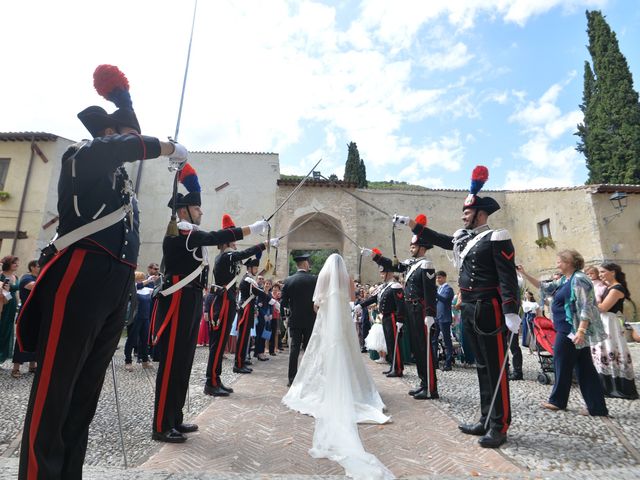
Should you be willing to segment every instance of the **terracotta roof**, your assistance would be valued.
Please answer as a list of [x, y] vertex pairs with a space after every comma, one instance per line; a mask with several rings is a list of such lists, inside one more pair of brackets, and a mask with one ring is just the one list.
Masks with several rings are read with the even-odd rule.
[[[340, 180], [336, 181], [316, 180], [310, 178], [305, 182], [304, 186], [317, 187], [347, 188], [357, 188], [357, 184], [353, 182], [345, 182]], [[302, 178], [297, 179], [277, 179], [277, 186], [297, 186], [301, 182]]]
[[56, 135], [44, 132], [0, 132], [0, 141], [32, 141], [32, 139], [36, 141], [55, 141], [60, 137]]

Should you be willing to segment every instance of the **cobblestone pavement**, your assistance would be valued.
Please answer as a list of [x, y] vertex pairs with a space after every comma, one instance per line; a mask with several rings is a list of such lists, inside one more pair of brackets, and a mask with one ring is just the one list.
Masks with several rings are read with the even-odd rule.
[[[551, 386], [539, 384], [536, 379], [539, 368], [537, 357], [524, 351], [525, 381], [511, 382], [513, 420], [508, 442], [498, 453], [523, 470], [515, 474], [482, 472], [482, 476], [488, 478], [550, 478], [554, 479], [593, 478], [640, 478], [640, 429], [636, 425], [640, 412], [640, 401], [606, 399], [611, 415], [610, 419], [583, 417], [576, 413], [583, 406], [579, 390], [572, 390], [568, 411], [555, 413], [539, 409], [539, 403], [547, 399]], [[86, 463], [86, 479], [116, 478], [145, 480], [149, 478], [196, 479], [224, 478], [235, 479], [266, 478], [254, 473], [171, 473], [167, 470], [147, 471], [135, 468], [124, 471], [116, 417], [112, 378], [109, 369], [96, 416], [91, 428]], [[160, 445], [150, 440], [155, 370], [150, 373], [137, 366], [135, 372], [124, 372], [121, 349], [115, 357], [129, 466], [139, 466], [160, 450]], [[16, 478], [17, 469], [16, 457], [32, 376], [27, 374], [17, 380], [10, 377], [10, 362], [5, 362], [0, 369], [0, 479]], [[438, 372], [441, 401], [427, 403], [454, 422], [475, 420], [479, 403], [475, 369], [455, 366], [452, 372]], [[189, 417], [200, 415], [209, 405], [218, 401], [202, 394], [206, 349], [198, 347], [191, 380]], [[636, 369], [636, 381], [640, 387], [640, 343], [630, 346]], [[236, 379], [229, 360], [223, 363], [223, 376], [225, 383], [232, 384]], [[403, 396], [407, 387], [416, 381], [415, 372], [410, 366], [400, 390]], [[425, 413], [425, 402], [414, 402], [413, 415]], [[271, 479], [298, 478], [292, 471], [290, 475], [270, 475]], [[422, 475], [408, 478], [449, 478], [441, 475], [430, 476], [426, 470]], [[459, 444], [449, 446], [453, 450], [466, 448], [463, 437]], [[308, 476], [304, 478], [338, 478], [328, 474]], [[480, 473], [475, 470], [468, 473], [473, 477]], [[393, 444], [385, 443], [387, 449], [393, 450]], [[265, 362], [265, 369], [272, 362]]]

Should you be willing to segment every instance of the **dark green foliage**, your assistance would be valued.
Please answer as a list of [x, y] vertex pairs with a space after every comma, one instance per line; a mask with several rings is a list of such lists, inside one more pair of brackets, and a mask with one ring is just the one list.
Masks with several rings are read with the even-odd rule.
[[366, 167], [363, 160], [361, 158], [360, 162], [359, 169], [358, 188], [367, 188], [368, 184], [366, 172]]
[[589, 45], [588, 49], [592, 59], [593, 68], [585, 61], [583, 102], [580, 107], [584, 114], [584, 122], [579, 125], [577, 134], [580, 138], [576, 149], [585, 155], [589, 176], [587, 183], [617, 183], [636, 184], [640, 183], [640, 105], [638, 101], [638, 94], [633, 88], [633, 80], [624, 55], [620, 52], [616, 34], [610, 28], [601, 12], [597, 11], [587, 11]]
[[355, 142], [351, 142], [348, 146], [348, 157], [345, 165], [344, 182], [351, 182], [356, 184], [358, 188], [367, 188], [366, 169], [364, 162], [360, 157], [357, 146]]
[[[310, 260], [310, 272], [317, 275], [320, 271], [324, 264], [326, 260], [331, 254], [336, 253], [340, 253], [336, 250], [327, 249], [323, 250], [315, 250], [307, 253], [311, 253]], [[295, 262], [293, 261], [293, 257], [297, 256], [298, 254], [308, 252], [304, 251], [294, 250], [289, 257], [289, 276], [297, 271], [297, 267]]]

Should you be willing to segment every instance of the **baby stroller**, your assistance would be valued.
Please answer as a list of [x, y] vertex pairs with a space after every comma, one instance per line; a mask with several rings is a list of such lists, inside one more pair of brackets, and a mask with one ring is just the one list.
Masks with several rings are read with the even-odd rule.
[[553, 347], [556, 335], [552, 320], [543, 316], [538, 316], [533, 319], [533, 329], [531, 330], [533, 334], [533, 342], [530, 342], [530, 348], [532, 343], [538, 357], [541, 369], [541, 373], [538, 374], [537, 379], [540, 384], [551, 384], [551, 378], [548, 373], [555, 373], [554, 368]]

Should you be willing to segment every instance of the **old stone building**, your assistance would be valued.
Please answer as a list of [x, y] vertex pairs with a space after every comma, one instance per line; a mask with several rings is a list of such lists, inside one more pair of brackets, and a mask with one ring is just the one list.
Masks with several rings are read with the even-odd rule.
[[[583, 254], [588, 265], [608, 260], [619, 263], [627, 274], [632, 297], [640, 297], [640, 186], [618, 185], [591, 185], [574, 187], [519, 191], [485, 191], [502, 205], [502, 209], [491, 216], [491, 225], [496, 228], [507, 228], [511, 233], [516, 248], [517, 262], [524, 264], [532, 274], [547, 277], [555, 270], [555, 253], [562, 248], [575, 248]], [[434, 230], [450, 234], [461, 227], [461, 207], [468, 192], [461, 190], [388, 190], [356, 189], [353, 185], [309, 179], [291, 198], [272, 220], [273, 235], [282, 234], [305, 223], [281, 242], [277, 260], [277, 276], [285, 276], [289, 251], [296, 249], [335, 249], [342, 253], [351, 271], [357, 276], [360, 247], [376, 247], [391, 257], [391, 215], [397, 213], [413, 216], [424, 212]], [[20, 134], [0, 134], [0, 160], [9, 160], [3, 190], [10, 192], [10, 198], [0, 203], [0, 229], [3, 235], [0, 256], [14, 251], [24, 259], [33, 258], [55, 231], [56, 188], [60, 157], [71, 141], [48, 134], [38, 134], [36, 143], [48, 161], [43, 160], [31, 146], [33, 134]], [[237, 225], [245, 225], [272, 214], [296, 187], [298, 182], [280, 179], [279, 156], [272, 153], [242, 153], [190, 152], [190, 161], [197, 170], [203, 190], [203, 229], [219, 229], [223, 213], [230, 213]], [[168, 172], [166, 159], [153, 159], [128, 166], [139, 196], [142, 228], [141, 266], [161, 259], [161, 244], [170, 215], [167, 205], [170, 195], [173, 176]], [[448, 272], [454, 284], [457, 277], [449, 260], [450, 253], [437, 248], [429, 252], [437, 267]], [[401, 226], [395, 230], [398, 256], [401, 260], [408, 255], [409, 231]], [[374, 282], [378, 279], [376, 266], [365, 257], [361, 270], [363, 281]], [[615, 192], [626, 193], [627, 207], [617, 211], [609, 198]], [[32, 172], [24, 202], [20, 203], [30, 164]], [[241, 247], [257, 243], [261, 238], [250, 237], [240, 243]], [[14, 239], [20, 215], [21, 219], [18, 240]], [[217, 248], [211, 247], [210, 256], [217, 255]], [[269, 256], [273, 264], [276, 259], [273, 250]]]

